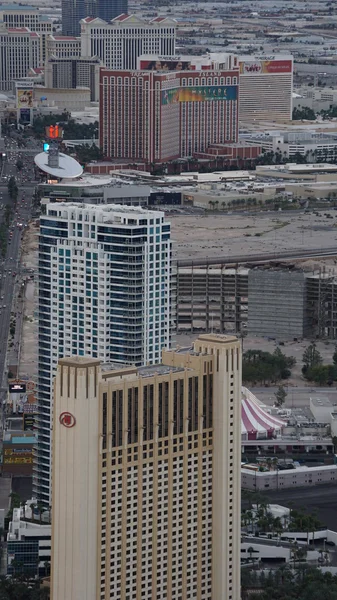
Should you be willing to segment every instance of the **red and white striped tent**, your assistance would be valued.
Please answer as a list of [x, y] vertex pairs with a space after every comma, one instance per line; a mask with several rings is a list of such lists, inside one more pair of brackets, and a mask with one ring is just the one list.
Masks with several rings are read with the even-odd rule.
[[286, 424], [286, 422], [266, 412], [260, 404], [257, 399], [248, 389], [243, 387], [242, 390], [241, 428], [241, 434], [242, 440], [251, 440], [272, 438], [281, 433], [282, 429]]

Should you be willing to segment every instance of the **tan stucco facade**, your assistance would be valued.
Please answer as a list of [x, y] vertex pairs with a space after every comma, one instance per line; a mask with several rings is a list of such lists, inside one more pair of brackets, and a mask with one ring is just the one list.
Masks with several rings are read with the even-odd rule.
[[[90, 359], [61, 359], [55, 381], [54, 416], [52, 574], [52, 600], [174, 600], [183, 599], [236, 600], [240, 599], [240, 562], [241, 350], [240, 343], [234, 336], [200, 335], [193, 348], [163, 351], [162, 365], [150, 367], [101, 370], [98, 362]], [[72, 414], [64, 426], [63, 412]]]

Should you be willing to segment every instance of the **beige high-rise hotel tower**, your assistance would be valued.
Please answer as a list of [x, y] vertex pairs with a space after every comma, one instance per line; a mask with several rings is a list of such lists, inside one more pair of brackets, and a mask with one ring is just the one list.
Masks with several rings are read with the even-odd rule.
[[241, 432], [241, 352], [239, 340], [231, 336], [206, 334], [200, 336], [191, 348], [163, 351], [162, 364], [144, 367], [104, 367], [97, 358], [73, 357], [60, 359], [54, 386], [53, 463], [52, 472], [52, 600], [240, 600], [240, 476]]

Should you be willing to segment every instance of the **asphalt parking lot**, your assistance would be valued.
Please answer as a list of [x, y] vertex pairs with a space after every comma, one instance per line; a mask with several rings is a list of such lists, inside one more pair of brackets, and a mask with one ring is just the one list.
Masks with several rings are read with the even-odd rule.
[[262, 493], [270, 504], [281, 504], [279, 505], [295, 508], [304, 508], [307, 513], [317, 512], [318, 517], [324, 526], [334, 531], [337, 530], [337, 484], [328, 484], [326, 485], [318, 485], [314, 487], [298, 487], [295, 489], [275, 490]]

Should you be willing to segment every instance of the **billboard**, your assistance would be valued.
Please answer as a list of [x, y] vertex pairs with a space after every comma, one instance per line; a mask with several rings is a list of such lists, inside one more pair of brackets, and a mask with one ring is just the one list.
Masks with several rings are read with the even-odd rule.
[[23, 430], [26, 431], [32, 431], [34, 430], [35, 418], [33, 414], [24, 414], [23, 417]]
[[195, 70], [195, 66], [191, 65], [190, 61], [175, 60], [167, 59], [161, 59], [159, 58], [155, 60], [141, 60], [139, 64], [140, 66], [140, 70], [159, 71], [163, 72], [172, 71], [178, 71]]
[[21, 109], [26, 108], [32, 108], [33, 106], [33, 90], [31, 89], [17, 89], [17, 108]]
[[240, 74], [243, 75], [269, 74], [286, 73], [292, 73], [292, 60], [252, 60], [248, 61], [240, 62]]
[[18, 464], [22, 465], [27, 464], [32, 464], [33, 462], [33, 458], [32, 456], [28, 457], [17, 457], [12, 456], [8, 457], [4, 457], [3, 463], [4, 465], [9, 464]]
[[237, 86], [195, 86], [193, 87], [164, 90], [162, 92], [162, 105], [167, 105], [179, 102], [197, 102], [208, 101], [231, 100], [237, 100]]
[[56, 124], [57, 125], [51, 125], [46, 127], [45, 130], [45, 134], [48, 139], [57, 139], [62, 138], [63, 132], [63, 128], [60, 126]]
[[24, 413], [28, 413], [32, 414], [37, 413], [37, 404], [27, 402], [23, 404], [22, 405], [22, 409]]
[[20, 109], [20, 119], [23, 124], [27, 124], [30, 123], [31, 111], [29, 108], [24, 108]]
[[33, 461], [32, 450], [31, 448], [4, 448], [3, 455], [3, 464], [5, 465], [14, 464], [18, 465], [28, 464], [32, 464]]
[[9, 386], [9, 393], [13, 394], [14, 393], [21, 394], [26, 393], [26, 384], [20, 383], [10, 383]]

